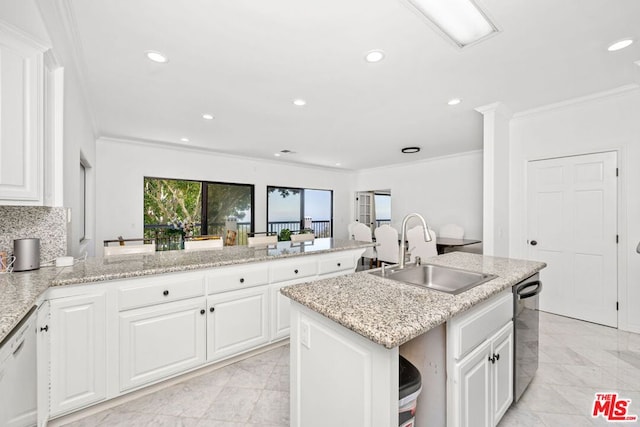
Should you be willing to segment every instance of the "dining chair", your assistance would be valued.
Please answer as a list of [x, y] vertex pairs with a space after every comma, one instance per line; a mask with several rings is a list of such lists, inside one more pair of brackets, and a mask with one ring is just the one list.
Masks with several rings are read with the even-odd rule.
[[184, 245], [184, 249], [188, 251], [193, 250], [198, 250], [215, 249], [222, 248], [224, 243], [223, 239], [218, 236], [200, 236], [190, 240], [185, 240]]
[[[371, 242], [373, 241], [371, 229], [366, 225], [361, 223], [357, 223], [353, 228], [353, 236], [356, 241]], [[364, 259], [367, 258], [370, 260], [370, 268], [373, 264], [373, 262], [376, 258], [376, 251], [374, 247], [367, 247], [364, 252], [362, 256], [362, 263], [364, 266]]]
[[464, 237], [464, 228], [458, 225], [454, 224], [446, 224], [439, 228], [439, 233], [440, 237], [463, 239]]
[[277, 235], [261, 235], [259, 236], [247, 237], [248, 245], [250, 247], [265, 247], [275, 245], [277, 244]]
[[292, 243], [296, 243], [313, 242], [316, 236], [312, 233], [299, 233], [297, 234], [291, 234], [290, 238]]
[[[120, 239], [116, 240], [104, 240], [104, 256], [125, 255], [147, 253], [155, 253], [156, 249], [155, 239]], [[117, 243], [117, 245], [109, 245], [113, 243]]]
[[434, 230], [428, 229], [431, 237], [431, 241], [427, 242], [424, 241], [424, 235], [423, 226], [420, 225], [407, 230], [408, 250], [410, 254], [410, 262], [415, 262], [415, 257], [418, 256], [422, 259], [438, 255], [436, 243], [436, 234]]
[[398, 231], [387, 224], [385, 224], [377, 228], [376, 228], [374, 232], [377, 244], [379, 244], [376, 249], [378, 264], [381, 262], [395, 264], [399, 262], [399, 250], [400, 248], [398, 240]]
[[359, 223], [355, 221], [352, 222], [350, 222], [347, 227], [348, 227], [348, 239], [353, 240], [354, 240], [354, 227]]

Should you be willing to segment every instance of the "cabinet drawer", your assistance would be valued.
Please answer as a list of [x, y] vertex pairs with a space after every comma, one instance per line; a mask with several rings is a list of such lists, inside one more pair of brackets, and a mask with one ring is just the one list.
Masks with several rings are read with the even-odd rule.
[[271, 276], [272, 282], [279, 282], [313, 276], [317, 274], [318, 264], [316, 260], [304, 260], [300, 259], [300, 260], [281, 262], [283, 263], [274, 264], [271, 269]]
[[160, 276], [146, 279], [137, 279], [125, 285], [121, 285], [118, 292], [119, 311], [162, 303], [175, 301], [200, 296], [204, 296], [204, 276], [201, 274], [194, 275], [189, 274], [164, 277]]
[[319, 274], [326, 274], [341, 271], [354, 269], [355, 265], [355, 261], [353, 255], [349, 254], [344, 256], [337, 257], [333, 257], [328, 259], [324, 259], [320, 260], [319, 265]]
[[513, 315], [513, 297], [510, 288], [502, 294], [473, 308], [469, 311], [455, 318], [450, 321], [448, 333], [455, 337], [453, 343], [453, 357], [458, 360], [468, 353], [512, 319]]
[[241, 289], [261, 285], [268, 283], [268, 267], [264, 264], [253, 266], [229, 267], [218, 269], [206, 275], [207, 291], [208, 294], [213, 294], [225, 291]]

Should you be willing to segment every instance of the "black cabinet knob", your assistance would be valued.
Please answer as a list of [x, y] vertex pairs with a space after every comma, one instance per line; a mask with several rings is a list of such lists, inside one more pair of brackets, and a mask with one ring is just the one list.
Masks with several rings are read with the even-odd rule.
[[41, 327], [40, 329], [41, 333], [43, 330], [44, 332], [48, 331], [48, 325], [45, 325], [45, 327]]
[[537, 241], [535, 240], [531, 240], [530, 243], [530, 245], [535, 246], [537, 245]]
[[245, 279], [244, 278], [240, 278], [239, 282], [240, 280], [240, 283], [244, 283], [245, 281]]
[[164, 290], [163, 293], [164, 296], [168, 296], [169, 295], [169, 291], [168, 290]]
[[499, 354], [493, 354], [494, 359], [497, 361], [499, 360], [500, 356]]
[[216, 310], [215, 309], [214, 307], [210, 307], [209, 311], [212, 313]]
[[341, 265], [341, 264], [339, 261], [337, 264], [337, 267], [340, 267]]
[[298, 274], [299, 270], [298, 272], [298, 269], [295, 269], [294, 272], [296, 274]]
[[201, 315], [204, 315], [206, 311], [203, 309], [201, 309], [200, 312]]

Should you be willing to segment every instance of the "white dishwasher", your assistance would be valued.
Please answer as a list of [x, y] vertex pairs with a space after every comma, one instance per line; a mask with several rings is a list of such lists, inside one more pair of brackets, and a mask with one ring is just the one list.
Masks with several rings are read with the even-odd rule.
[[4, 339], [0, 346], [0, 427], [18, 427], [35, 426], [37, 422], [36, 332], [35, 326], [36, 308], [35, 305], [8, 337]]

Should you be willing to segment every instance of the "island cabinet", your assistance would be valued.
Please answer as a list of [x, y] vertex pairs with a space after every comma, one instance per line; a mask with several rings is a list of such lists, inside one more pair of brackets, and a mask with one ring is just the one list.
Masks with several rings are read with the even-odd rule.
[[228, 359], [288, 338], [289, 334], [289, 300], [277, 292], [283, 285], [316, 280], [320, 277], [345, 274], [353, 271], [363, 249], [353, 249], [342, 252], [318, 254], [214, 268], [49, 288], [44, 305], [48, 310], [47, 316], [39, 316], [47, 335], [39, 341], [38, 366], [51, 366], [39, 379], [50, 393], [40, 396], [40, 400], [48, 403], [45, 413], [38, 413], [39, 420], [60, 416], [190, 371]]
[[512, 297], [510, 289], [500, 293], [439, 325], [392, 348], [381, 345], [345, 327], [297, 302], [292, 303], [291, 356], [291, 423], [292, 427], [306, 427], [334, 425], [365, 426], [398, 426], [399, 354], [404, 357], [421, 371], [422, 391], [417, 400], [416, 427], [495, 426], [512, 402], [513, 366]]
[[448, 399], [447, 426], [454, 427], [496, 426], [513, 401], [513, 295], [508, 289], [498, 296], [491, 299], [450, 320], [447, 325], [447, 392]]

